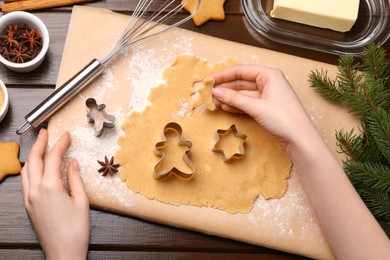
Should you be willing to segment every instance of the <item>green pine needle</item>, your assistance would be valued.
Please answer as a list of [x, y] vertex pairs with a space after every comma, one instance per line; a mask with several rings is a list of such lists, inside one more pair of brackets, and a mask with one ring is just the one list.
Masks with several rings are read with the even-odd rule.
[[388, 89], [390, 88], [390, 62], [386, 56], [386, 51], [382, 48], [378, 48], [378, 46], [374, 44], [370, 44], [366, 49], [362, 57], [363, 62], [361, 67], [363, 72], [364, 71], [366, 75], [367, 80], [371, 80], [384, 86]]
[[335, 103], [341, 103], [343, 99], [343, 95], [339, 91], [336, 85], [336, 81], [329, 78], [326, 71], [314, 71], [316, 72], [312, 72], [309, 76], [309, 80], [312, 86], [314, 87], [315, 91], [328, 100]]
[[[352, 178], [357, 184], [357, 182], [361, 185], [386, 192], [390, 194], [390, 169], [387, 165], [371, 163], [365, 163], [352, 161], [348, 161], [344, 163], [344, 168], [346, 172], [349, 176], [351, 180]], [[389, 206], [390, 209], [390, 203]]]
[[316, 92], [331, 102], [343, 105], [361, 120], [361, 128], [357, 134], [354, 129], [348, 131], [340, 130], [335, 133], [340, 152], [346, 155], [347, 159], [343, 162], [345, 171], [355, 188], [390, 239], [390, 62], [386, 55], [386, 51], [377, 45], [371, 44], [365, 50], [359, 62], [351, 55], [345, 55], [339, 58], [337, 79], [333, 80], [329, 78], [326, 71], [312, 72], [309, 76], [309, 81]]
[[390, 164], [390, 116], [383, 108], [377, 107], [379, 108], [374, 109], [370, 116], [368, 118], [368, 126], [371, 133], [379, 149], [383, 155], [386, 159], [388, 164]]
[[338, 143], [337, 144], [341, 150], [341, 153], [343, 153], [347, 155], [349, 160], [357, 161], [361, 156], [361, 151], [363, 143], [362, 142], [362, 138], [361, 136], [354, 133], [355, 129], [353, 129], [349, 132], [344, 132], [344, 130], [336, 131], [336, 139]]

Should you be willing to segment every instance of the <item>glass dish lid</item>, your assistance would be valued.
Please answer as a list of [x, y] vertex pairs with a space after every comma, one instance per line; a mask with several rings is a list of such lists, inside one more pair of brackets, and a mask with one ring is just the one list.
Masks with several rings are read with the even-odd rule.
[[276, 42], [318, 51], [339, 55], [349, 53], [356, 55], [360, 55], [365, 47], [371, 43], [376, 43], [381, 45], [389, 39], [390, 33], [390, 4], [389, 0], [360, 0], [358, 17], [356, 22], [350, 31], [344, 33], [315, 27], [284, 20], [272, 18], [270, 14], [273, 7], [273, 0], [241, 0], [242, 8], [247, 19], [254, 29], [266, 38]]

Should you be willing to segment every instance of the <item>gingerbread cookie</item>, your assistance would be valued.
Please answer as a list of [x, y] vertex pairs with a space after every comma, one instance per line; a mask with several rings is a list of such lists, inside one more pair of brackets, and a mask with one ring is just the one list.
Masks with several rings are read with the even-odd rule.
[[19, 144], [14, 142], [5, 143], [1, 142], [0, 143], [0, 180], [1, 182], [3, 178], [8, 175], [15, 175], [20, 173], [21, 169], [21, 165], [18, 158], [19, 152]]
[[213, 78], [207, 77], [209, 78], [205, 78], [201, 83], [201, 86], [195, 91], [198, 95], [196, 99], [192, 102], [192, 107], [195, 108], [201, 106], [199, 105], [204, 105], [208, 110], [213, 111], [217, 108], [213, 101], [212, 92], [213, 86], [214, 88], [215, 81]]
[[[224, 8], [223, 8], [225, 0], [209, 0], [205, 1], [201, 1], [201, 2], [198, 9], [196, 13], [192, 18], [196, 26], [200, 26], [210, 20], [219, 21], [221, 21], [225, 19], [225, 17]], [[190, 13], [192, 14], [198, 4], [198, 0], [190, 0], [186, 1], [182, 0], [182, 4], [184, 4], [184, 9]]]

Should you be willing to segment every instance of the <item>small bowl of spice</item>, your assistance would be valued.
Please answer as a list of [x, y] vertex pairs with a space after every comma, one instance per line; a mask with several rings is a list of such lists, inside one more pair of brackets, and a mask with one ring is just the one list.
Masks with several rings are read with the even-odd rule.
[[7, 113], [9, 106], [9, 102], [8, 93], [6, 87], [2, 81], [0, 79], [0, 122], [2, 121]]
[[10, 69], [17, 72], [29, 72], [34, 70], [40, 66], [44, 59], [49, 46], [49, 34], [46, 26], [38, 17], [30, 13], [22, 11], [16, 11], [3, 15], [0, 19], [0, 62]]

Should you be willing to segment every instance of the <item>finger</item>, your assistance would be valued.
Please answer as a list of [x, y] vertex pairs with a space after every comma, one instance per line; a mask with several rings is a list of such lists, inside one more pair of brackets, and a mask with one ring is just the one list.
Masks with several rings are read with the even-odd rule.
[[67, 178], [69, 187], [70, 195], [75, 202], [76, 203], [84, 203], [88, 205], [88, 198], [86, 194], [85, 189], [82, 178], [81, 178], [79, 169], [79, 165], [77, 160], [72, 160], [68, 165], [67, 174]]
[[[213, 101], [216, 106], [221, 107], [222, 107], [223, 110], [230, 112], [239, 112], [234, 110], [237, 110], [230, 106], [226, 104], [225, 104], [216, 98], [213, 98]], [[258, 99], [261, 97], [259, 91], [240, 91], [240, 93], [249, 97], [255, 98]], [[244, 111], [239, 110], [241, 113]], [[224, 107], [221, 106], [225, 105], [224, 106]]]
[[29, 187], [37, 187], [41, 180], [43, 174], [44, 168], [44, 163], [43, 158], [45, 153], [48, 140], [48, 135], [46, 130], [42, 128], [39, 133], [37, 139], [34, 144], [29, 154], [26, 162], [27, 166], [26, 170], [25, 170], [28, 175]]
[[[257, 114], [261, 113], [262, 100], [260, 99], [245, 95], [237, 91], [231, 89], [221, 88], [214, 88], [213, 91], [213, 96], [217, 99], [222, 103], [221, 107], [225, 106], [226, 109], [231, 109], [233, 108], [242, 111], [255, 118]], [[233, 107], [229, 108], [227, 106]]]
[[222, 104], [221, 107], [221, 109], [227, 112], [232, 113], [242, 114], [246, 112], [244, 112], [234, 107], [230, 106], [226, 104]]
[[24, 203], [26, 204], [28, 200], [27, 199], [27, 195], [29, 191], [29, 179], [27, 162], [26, 161], [21, 171], [21, 190]]
[[241, 80], [253, 82], [256, 82], [256, 79], [259, 73], [264, 74], [264, 73], [267, 69], [268, 68], [259, 66], [243, 65], [237, 65], [213, 74], [209, 75], [215, 79], [215, 85], [219, 85], [223, 83], [229, 82], [237, 80]]
[[68, 131], [65, 131], [63, 135], [62, 135], [54, 146], [48, 152], [46, 157], [45, 166], [45, 173], [43, 177], [44, 179], [48, 181], [54, 181], [61, 180], [61, 165], [64, 153], [65, 153], [70, 143], [70, 135]]
[[243, 90], [258, 90], [256, 82], [252, 81], [240, 80], [233, 80], [235, 81], [225, 82], [217, 85], [215, 84], [214, 86], [215, 88], [220, 87], [228, 88], [238, 90], [238, 91]]
[[254, 98], [258, 98], [257, 99], [261, 97], [259, 91], [255, 90], [257, 91], [240, 90], [242, 91], [240, 91], [238, 92], [246, 96]]

